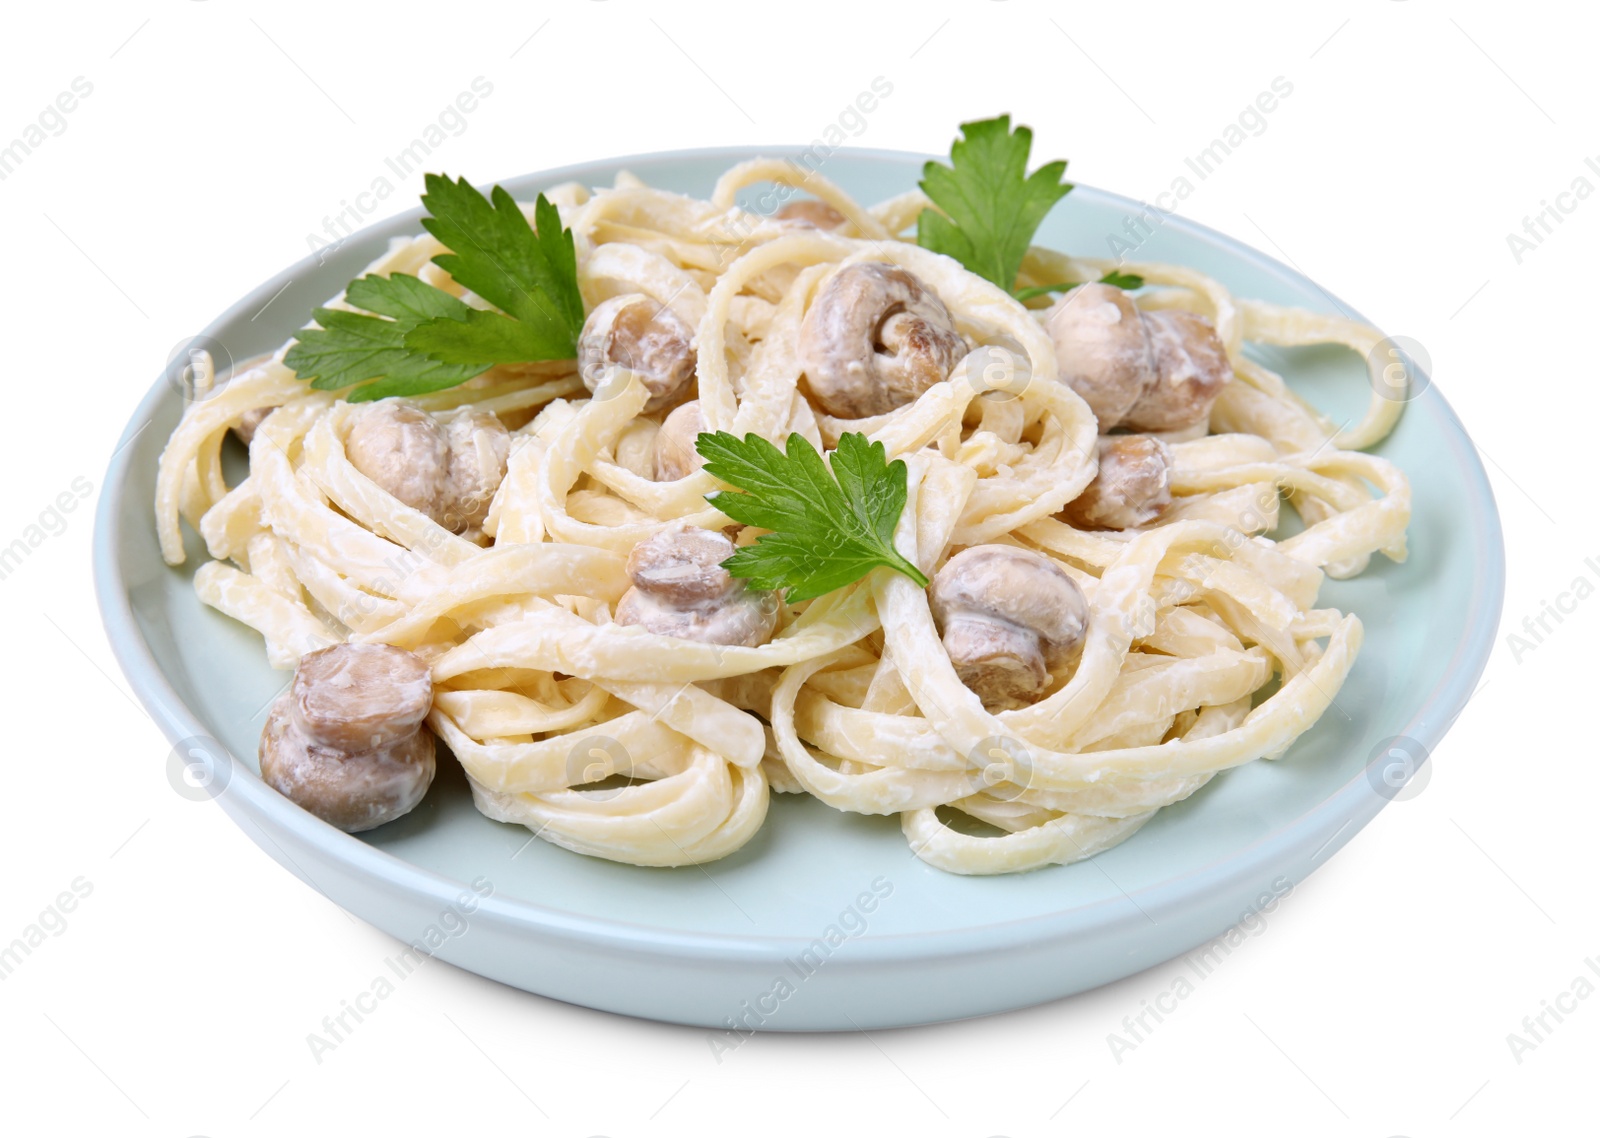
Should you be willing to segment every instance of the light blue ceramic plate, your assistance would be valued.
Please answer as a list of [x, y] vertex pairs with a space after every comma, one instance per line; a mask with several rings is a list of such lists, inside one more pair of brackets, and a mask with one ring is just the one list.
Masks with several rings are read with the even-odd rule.
[[[715, 1028], [806, 1030], [886, 1027], [952, 1019], [1031, 1005], [1127, 976], [1188, 950], [1240, 921], [1262, 896], [1304, 879], [1392, 798], [1384, 739], [1402, 735], [1423, 755], [1436, 744], [1472, 692], [1491, 646], [1503, 598], [1503, 548], [1496, 508], [1472, 443], [1436, 387], [1418, 396], [1380, 452], [1407, 470], [1415, 490], [1410, 561], [1395, 566], [1379, 556], [1359, 580], [1329, 583], [1322, 599], [1363, 617], [1367, 644], [1334, 709], [1281, 760], [1224, 773], [1191, 799], [1163, 811], [1130, 841], [1088, 862], [995, 879], [945, 875], [911, 857], [896, 819], [842, 815], [809, 798], [779, 796], [762, 831], [738, 854], [700, 868], [641, 869], [578, 856], [478, 815], [455, 763], [447, 761], [424, 804], [404, 819], [359, 837], [336, 831], [265, 787], [256, 776], [256, 745], [267, 703], [288, 677], [269, 668], [256, 634], [197, 603], [190, 582], [202, 550], [191, 534], [189, 565], [169, 570], [159, 556], [150, 513], [157, 456], [181, 409], [178, 392], [161, 380], [138, 407], [106, 476], [94, 543], [98, 592], [110, 641], [134, 689], [167, 735], [207, 772], [215, 799], [273, 858], [352, 913], [459, 966], [536, 993], [600, 1009]], [[276, 347], [398, 235], [420, 232], [416, 211], [364, 231], [320, 262], [313, 256], [264, 283], [206, 330], [238, 360]], [[1333, 299], [1302, 275], [1224, 236], [1174, 216], [1155, 231], [1137, 257], [1190, 264], [1243, 295], [1333, 312]], [[721, 170], [758, 152], [731, 149], [645, 156], [573, 167], [506, 183], [520, 199], [566, 179], [607, 185], [623, 167], [664, 188], [705, 197]], [[1358, 412], [1370, 393], [1361, 360], [1338, 348], [1269, 352], [1270, 363], [1338, 422]], [[1043, 244], [1094, 255], [1140, 206], [1132, 200], [1080, 186], [1057, 207], [1038, 235]], [[912, 188], [923, 158], [901, 153], [837, 151], [824, 172], [866, 202]]]

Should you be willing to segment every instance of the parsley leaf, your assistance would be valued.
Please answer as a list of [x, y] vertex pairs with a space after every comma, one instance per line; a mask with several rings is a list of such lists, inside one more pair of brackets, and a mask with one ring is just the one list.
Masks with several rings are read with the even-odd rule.
[[350, 283], [344, 298], [360, 312], [319, 308], [312, 315], [319, 327], [303, 330], [285, 357], [285, 364], [318, 390], [338, 390], [373, 379], [349, 393], [351, 403], [457, 387], [495, 364], [573, 358], [584, 318], [572, 232], [561, 227], [558, 209], [540, 194], [535, 205], [536, 232], [508, 192], [496, 185], [488, 199], [464, 180], [429, 174], [423, 199], [431, 214], [422, 225], [452, 250], [432, 259], [462, 285], [500, 310], [477, 309], [412, 275], [366, 276]]
[[424, 322], [436, 319], [459, 320], [472, 310], [461, 301], [411, 275], [395, 274], [389, 277], [366, 276], [351, 282], [345, 293], [349, 304], [377, 315], [318, 307], [312, 314], [319, 327], [302, 331], [283, 361], [302, 379], [310, 379], [313, 389], [338, 390], [362, 381], [383, 377], [380, 382], [355, 389], [348, 398], [353, 401], [422, 393], [456, 386], [482, 372], [485, 367], [443, 363], [407, 349], [405, 335]]
[[1115, 271], [1109, 271], [1100, 278], [1100, 282], [1125, 290], [1135, 290], [1143, 287], [1144, 279], [1137, 274], [1122, 273]]
[[1061, 181], [1067, 165], [1064, 161], [1050, 162], [1027, 176], [1026, 170], [1032, 139], [1032, 130], [1022, 125], [1011, 131], [1009, 114], [961, 125], [962, 138], [952, 143], [950, 167], [931, 161], [924, 165], [921, 188], [942, 213], [924, 209], [918, 220], [918, 243], [924, 248], [953, 257], [971, 271], [1010, 292], [1035, 231], [1056, 202], [1074, 187]]
[[[1056, 284], [1026, 288], [1017, 290], [1013, 294], [1017, 300], [1022, 301], [1056, 292], [1065, 293], [1079, 286], [1082, 282], [1065, 282]], [[1140, 275], [1110, 271], [1100, 278], [1098, 283], [1106, 284], [1126, 290], [1135, 290], [1143, 287], [1145, 281]]]
[[535, 205], [536, 232], [505, 188], [495, 185], [488, 200], [463, 178], [453, 182], [446, 176], [428, 174], [423, 202], [431, 214], [421, 224], [452, 251], [435, 257], [433, 261], [459, 283], [497, 307], [500, 311], [470, 310], [465, 319], [436, 318], [407, 334], [406, 346], [448, 363], [500, 363], [573, 358], [584, 320], [583, 303], [578, 287], [574, 242], [570, 230], [562, 229], [557, 209], [541, 193]]
[[772, 530], [722, 563], [729, 572], [761, 589], [785, 589], [790, 604], [808, 600], [853, 583], [881, 565], [893, 568], [925, 588], [929, 578], [895, 549], [892, 535], [907, 501], [906, 466], [902, 460], [887, 462], [883, 443], [869, 443], [862, 433], [846, 433], [827, 463], [801, 434], [789, 434], [784, 452], [760, 436], [719, 432], [699, 434], [695, 445], [710, 474], [746, 492], [717, 491], [705, 497], [733, 521]]

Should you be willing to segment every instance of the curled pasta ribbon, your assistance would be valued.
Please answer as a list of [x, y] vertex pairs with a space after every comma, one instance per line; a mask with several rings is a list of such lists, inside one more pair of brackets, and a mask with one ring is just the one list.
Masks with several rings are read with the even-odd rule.
[[[1194, 794], [1221, 771], [1279, 757], [1333, 705], [1362, 643], [1358, 618], [1318, 604], [1323, 581], [1360, 572], [1374, 555], [1405, 557], [1410, 487], [1394, 464], [1362, 451], [1392, 430], [1401, 405], [1376, 396], [1356, 424], [1340, 429], [1246, 351], [1249, 345], [1341, 344], [1369, 358], [1381, 335], [1355, 322], [1233, 297], [1220, 283], [1181, 265], [1120, 265], [1033, 248], [1023, 263], [1023, 284], [1093, 280], [1113, 266], [1145, 277], [1140, 306], [1189, 310], [1212, 320], [1233, 369], [1204, 431], [1171, 438], [1170, 504], [1153, 524], [1122, 531], [1075, 530], [1060, 514], [1097, 477], [1097, 420], [1064, 382], [1039, 310], [901, 236], [928, 202], [918, 190], [869, 207], [793, 163], [759, 160], [729, 169], [706, 202], [652, 188], [628, 174], [610, 188], [555, 187], [549, 195], [574, 233], [585, 305], [642, 293], [694, 331], [695, 393], [704, 427], [782, 441], [797, 431], [821, 448], [859, 430], [908, 465], [908, 499], [894, 536], [900, 552], [931, 576], [957, 551], [979, 544], [1014, 545], [1046, 556], [1082, 588], [1090, 614], [1083, 645], [1032, 705], [991, 713], [955, 674], [925, 590], [887, 569], [782, 614], [776, 636], [756, 648], [698, 643], [616, 623], [629, 552], [670, 524], [731, 527], [705, 496], [722, 487], [701, 469], [659, 480], [651, 456], [663, 424], [639, 376], [621, 366], [587, 391], [573, 361], [499, 366], [467, 384], [413, 400], [427, 412], [492, 411], [511, 429], [509, 459], [479, 536], [453, 534], [364, 475], [345, 453], [356, 411], [334, 394], [308, 390], [272, 355], [216, 378], [185, 411], [160, 460], [155, 513], [163, 557], [181, 564], [187, 521], [210, 555], [194, 576], [202, 601], [261, 632], [275, 668], [343, 640], [392, 644], [419, 654], [433, 666], [432, 728], [459, 761], [482, 813], [584, 855], [649, 866], [691, 865], [735, 852], [763, 825], [771, 793], [803, 793], [846, 813], [897, 814], [915, 856], [948, 872], [989, 875], [1076, 861], [1126, 840], [1162, 807]], [[807, 313], [835, 273], [860, 262], [888, 262], [911, 272], [942, 302], [973, 353], [906, 404], [867, 419], [835, 419], [810, 400], [796, 343]], [[743, 192], [768, 182], [818, 197], [845, 219], [827, 232], [738, 207]], [[409, 272], [460, 296], [462, 289], [432, 263], [437, 240], [398, 239], [368, 272]], [[249, 447], [249, 476], [230, 488], [221, 463], [228, 430], [265, 411]], [[1004, 346], [1006, 367], [997, 386], [979, 349]], [[1301, 516], [1299, 532], [1274, 541], [1285, 502]]]

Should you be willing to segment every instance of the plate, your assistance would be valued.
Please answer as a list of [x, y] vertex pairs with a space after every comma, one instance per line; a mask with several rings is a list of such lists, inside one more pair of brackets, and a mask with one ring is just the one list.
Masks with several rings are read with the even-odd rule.
[[[1379, 556], [1361, 578], [1326, 585], [1321, 601], [1361, 615], [1365, 646], [1333, 709], [1278, 762], [1257, 762], [1222, 774], [1189, 799], [1162, 811], [1129, 841], [1086, 862], [1004, 877], [949, 876], [911, 856], [896, 819], [843, 815], [808, 797], [777, 796], [762, 831], [736, 855], [700, 867], [637, 868], [579, 856], [477, 814], [458, 766], [446, 759], [425, 803], [403, 819], [356, 837], [331, 828], [266, 787], [256, 775], [256, 745], [268, 704], [289, 677], [270, 668], [255, 633], [198, 603], [190, 582], [203, 550], [191, 533], [189, 563], [171, 570], [160, 559], [151, 510], [157, 458], [181, 410], [180, 392], [161, 378], [138, 407], [108, 468], [95, 528], [95, 574], [106, 632], [133, 689], [175, 746], [167, 767], [182, 793], [211, 796], [274, 859], [354, 915], [453, 964], [522, 989], [593, 1008], [710, 1028], [713, 1049], [737, 1046], [750, 1030], [870, 1029], [954, 1019], [1038, 1004], [1139, 972], [1213, 938], [1315, 870], [1395, 796], [1407, 768], [1425, 778], [1427, 757], [1470, 696], [1489, 654], [1502, 603], [1504, 554], [1497, 510], [1473, 444], [1436, 386], [1425, 387], [1378, 451], [1408, 472], [1415, 495], [1409, 561], [1398, 566]], [[399, 235], [420, 233], [419, 210], [372, 227], [268, 280], [204, 332], [237, 360], [277, 347]], [[1219, 233], [1170, 215], [1139, 248], [1137, 258], [1187, 264], [1221, 280], [1238, 295], [1332, 312], [1344, 307], [1299, 273]], [[640, 156], [575, 166], [504, 182], [519, 199], [567, 179], [603, 186], [626, 167], [657, 187], [707, 197], [720, 171], [748, 157], [799, 152], [737, 148]], [[1347, 349], [1264, 349], [1262, 358], [1338, 422], [1358, 412], [1370, 395], [1364, 365]], [[1079, 185], [1039, 230], [1040, 244], [1094, 255], [1143, 207], [1133, 200]], [[923, 155], [843, 149], [828, 156], [822, 172], [868, 203], [915, 186]]]

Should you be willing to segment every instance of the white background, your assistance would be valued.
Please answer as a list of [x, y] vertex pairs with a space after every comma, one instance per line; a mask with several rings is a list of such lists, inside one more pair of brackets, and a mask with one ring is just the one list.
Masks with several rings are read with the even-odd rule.
[[[589, 1135], [869, 1132], [976, 1136], [1206, 1129], [1253, 1134], [1413, 1136], [1583, 1130], [1600, 1034], [1600, 997], [1585, 1002], [1519, 1063], [1505, 1039], [1600, 956], [1595, 887], [1594, 652], [1600, 601], [1585, 600], [1531, 652], [1514, 653], [1504, 638], [1600, 559], [1594, 524], [1594, 259], [1600, 200], [1587, 200], [1518, 265], [1505, 237], [1600, 159], [1592, 42], [1579, 7], [1402, 2], [1046, 5], [1027, 2], [741, 5], [135, 3], [11, 6], [0, 78], [0, 143], [19, 133], [79, 75], [94, 91], [0, 186], [5, 229], [6, 396], [0, 546], [81, 477], [94, 492], [0, 587], [6, 630], [8, 741], [0, 803], [0, 942], [9, 942], [79, 877], [93, 891], [0, 988], [0, 1126], [10, 1133], [315, 1134], [342, 1128]], [[1035, 157], [1069, 156], [1074, 179], [1150, 200], [1277, 75], [1295, 92], [1180, 212], [1289, 260], [1382, 325], [1425, 344], [1439, 383], [1481, 446], [1505, 521], [1510, 575], [1505, 621], [1482, 688], [1438, 752], [1424, 793], [1389, 807], [1137, 1049], [1114, 1060], [1105, 1038], [1177, 975], [1170, 965], [1047, 1007], [966, 1023], [861, 1036], [760, 1037], [717, 1064], [702, 1032], [590, 1013], [432, 964], [318, 1066], [304, 1040], [396, 947], [283, 872], [212, 805], [179, 798], [163, 773], [169, 745], [126, 695], [91, 601], [89, 510], [121, 427], [174, 346], [283, 265], [478, 75], [494, 87], [435, 163], [480, 181], [616, 154], [705, 145], [811, 141], [877, 75], [894, 84], [857, 143], [944, 153], [958, 122], [1007, 110], [1037, 129]], [[368, 219], [414, 206], [415, 178]]]

